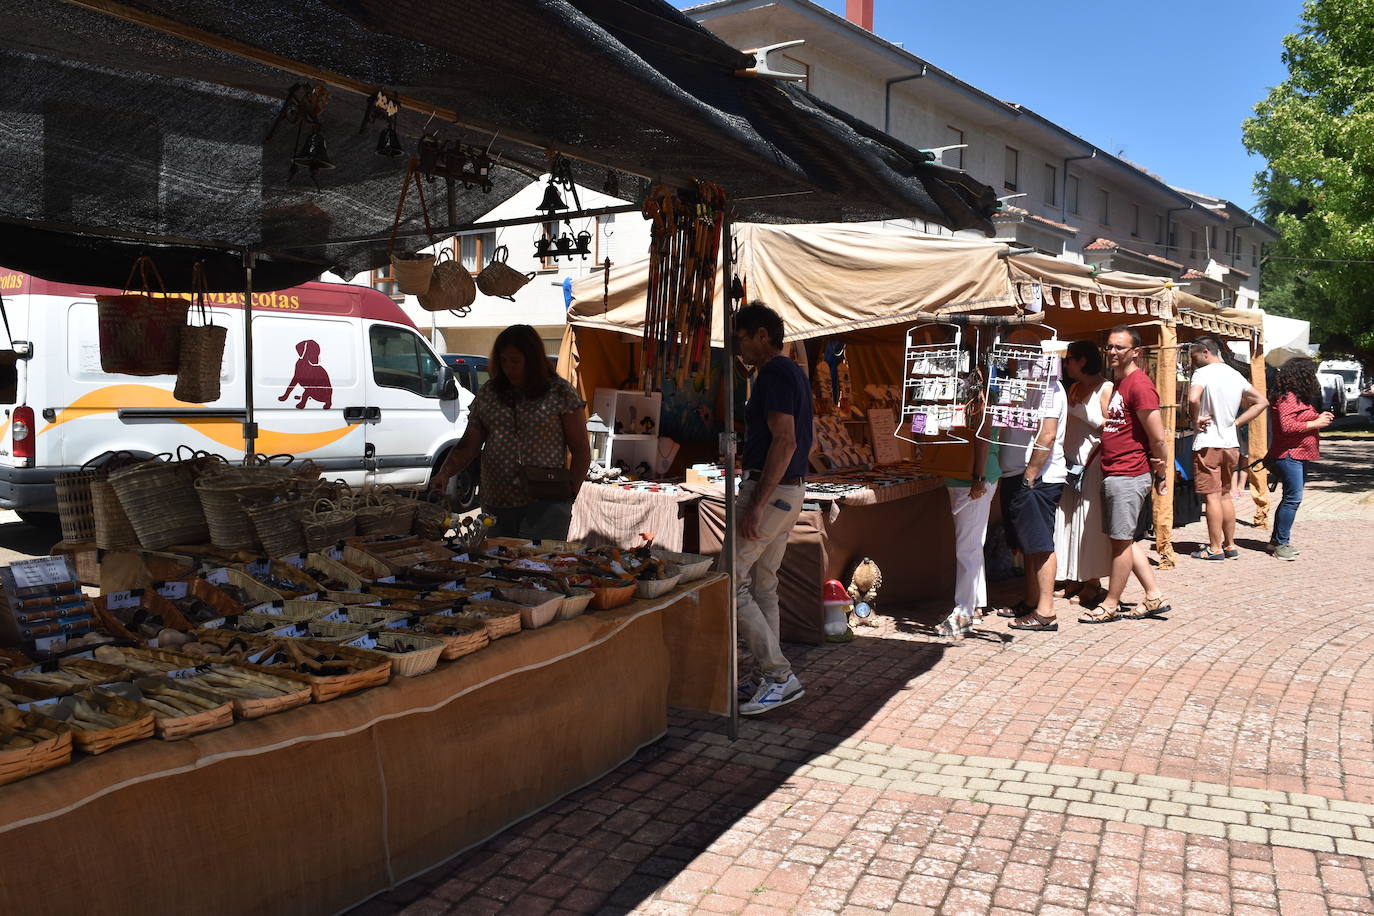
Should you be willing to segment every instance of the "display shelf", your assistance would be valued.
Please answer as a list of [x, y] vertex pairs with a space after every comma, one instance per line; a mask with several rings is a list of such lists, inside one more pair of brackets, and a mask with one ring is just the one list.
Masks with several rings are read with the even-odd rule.
[[987, 441], [994, 441], [992, 436], [983, 434], [988, 428], [1030, 431], [1040, 428], [1040, 412], [1046, 397], [1060, 374], [1060, 347], [1055, 330], [1042, 327], [1050, 336], [1035, 343], [1010, 343], [997, 339], [986, 357], [987, 379], [985, 393], [984, 421], [977, 435]]
[[[960, 443], [968, 441], [951, 432], [968, 424], [962, 395], [967, 387], [964, 380], [972, 364], [972, 353], [965, 349], [962, 328], [950, 322], [933, 322], [915, 326], [908, 331], [904, 351], [904, 373], [901, 388], [901, 410], [893, 437], [917, 444]], [[944, 336], [943, 341], [928, 341], [935, 333]]]

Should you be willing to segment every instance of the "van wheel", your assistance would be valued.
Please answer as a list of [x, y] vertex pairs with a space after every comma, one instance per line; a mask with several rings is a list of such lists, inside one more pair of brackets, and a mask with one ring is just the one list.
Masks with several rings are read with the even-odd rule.
[[475, 509], [479, 507], [478, 486], [480, 471], [476, 461], [474, 464], [456, 476], [450, 481], [449, 488], [450, 503], [456, 512], [464, 513]]

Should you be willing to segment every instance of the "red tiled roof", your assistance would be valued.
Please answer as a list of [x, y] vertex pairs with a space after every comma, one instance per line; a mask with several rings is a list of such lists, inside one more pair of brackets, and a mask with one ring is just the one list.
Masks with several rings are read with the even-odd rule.
[[1183, 265], [1179, 262], [1173, 261], [1162, 256], [1150, 253], [1143, 253], [1131, 252], [1134, 254], [1143, 254], [1144, 257], [1160, 263], [1169, 265], [1176, 269], [1182, 269]]
[[1114, 251], [1166, 265], [1178, 270], [1183, 268], [1182, 264], [1155, 254], [1137, 251], [1127, 248], [1112, 240], [1104, 238], [1098, 238], [1085, 247], [1084, 251]]
[[1115, 250], [1121, 247], [1117, 242], [1104, 238], [1098, 238], [1086, 246], [1084, 250], [1091, 251], [1096, 251]]
[[1227, 266], [1227, 270], [1240, 276], [1247, 279], [1252, 275], [1248, 272], [1232, 266]]
[[1181, 279], [1186, 280], [1207, 280], [1212, 279], [1202, 272], [1195, 269], [1188, 269], [1181, 275]]
[[994, 222], [999, 220], [1006, 221], [1016, 220], [1023, 221], [1029, 220], [1047, 225], [1069, 233], [1076, 234], [1078, 230], [1075, 227], [1034, 214], [1022, 208], [1011, 205], [1004, 205], [1002, 210], [992, 216]]

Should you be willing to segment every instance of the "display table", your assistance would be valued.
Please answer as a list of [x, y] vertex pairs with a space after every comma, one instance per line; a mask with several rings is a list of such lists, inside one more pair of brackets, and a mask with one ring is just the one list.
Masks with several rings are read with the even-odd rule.
[[582, 486], [574, 506], [568, 539], [594, 546], [610, 545], [625, 548], [640, 546], [640, 533], [654, 534], [654, 545], [674, 552], [695, 551], [697, 521], [695, 503], [700, 495], [677, 486], [671, 490], [655, 492], [641, 489], [627, 489], [610, 485], [587, 483]]
[[[781, 633], [784, 640], [816, 644], [824, 641], [821, 586], [832, 577], [848, 585], [848, 575], [866, 556], [876, 561], [882, 573], [883, 584], [879, 592], [879, 610], [952, 596], [954, 581], [954, 539], [948, 499], [942, 478], [925, 478], [880, 488], [862, 490], [839, 496], [809, 491], [801, 514], [789, 538], [787, 549], [779, 574]], [[719, 555], [724, 535], [724, 487], [694, 485], [687, 488], [699, 494], [700, 553]]]
[[144, 741], [0, 788], [0, 913], [335, 913], [432, 867], [603, 774], [664, 733], [669, 704], [725, 713], [728, 709], [728, 586], [725, 577], [714, 575], [663, 597], [519, 633], [425, 675], [177, 742]]

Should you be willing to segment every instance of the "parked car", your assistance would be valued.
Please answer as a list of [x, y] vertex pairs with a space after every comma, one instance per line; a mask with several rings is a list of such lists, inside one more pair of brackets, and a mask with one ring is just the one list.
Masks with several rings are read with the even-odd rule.
[[442, 358], [447, 366], [454, 372], [457, 382], [471, 393], [475, 395], [489, 378], [488, 367], [488, 357], [468, 354], [443, 354]]
[[[309, 283], [287, 290], [254, 294], [253, 326], [256, 450], [265, 454], [289, 453], [320, 465], [325, 476], [353, 483], [423, 486], [465, 430], [472, 397], [392, 299], [370, 288], [332, 283]], [[107, 451], [125, 450], [144, 455], [174, 452], [182, 445], [217, 453], [232, 461], [243, 457], [242, 424], [245, 414], [243, 294], [210, 294], [211, 322], [229, 328], [221, 370], [221, 398], [210, 403], [184, 403], [173, 398], [175, 376], [118, 376], [102, 371], [95, 296], [118, 291], [51, 282], [0, 268], [9, 336], [0, 343], [0, 505], [18, 511], [22, 518], [46, 523], [56, 509], [55, 476], [78, 469]], [[476, 504], [476, 486], [468, 487], [466, 508]]]

